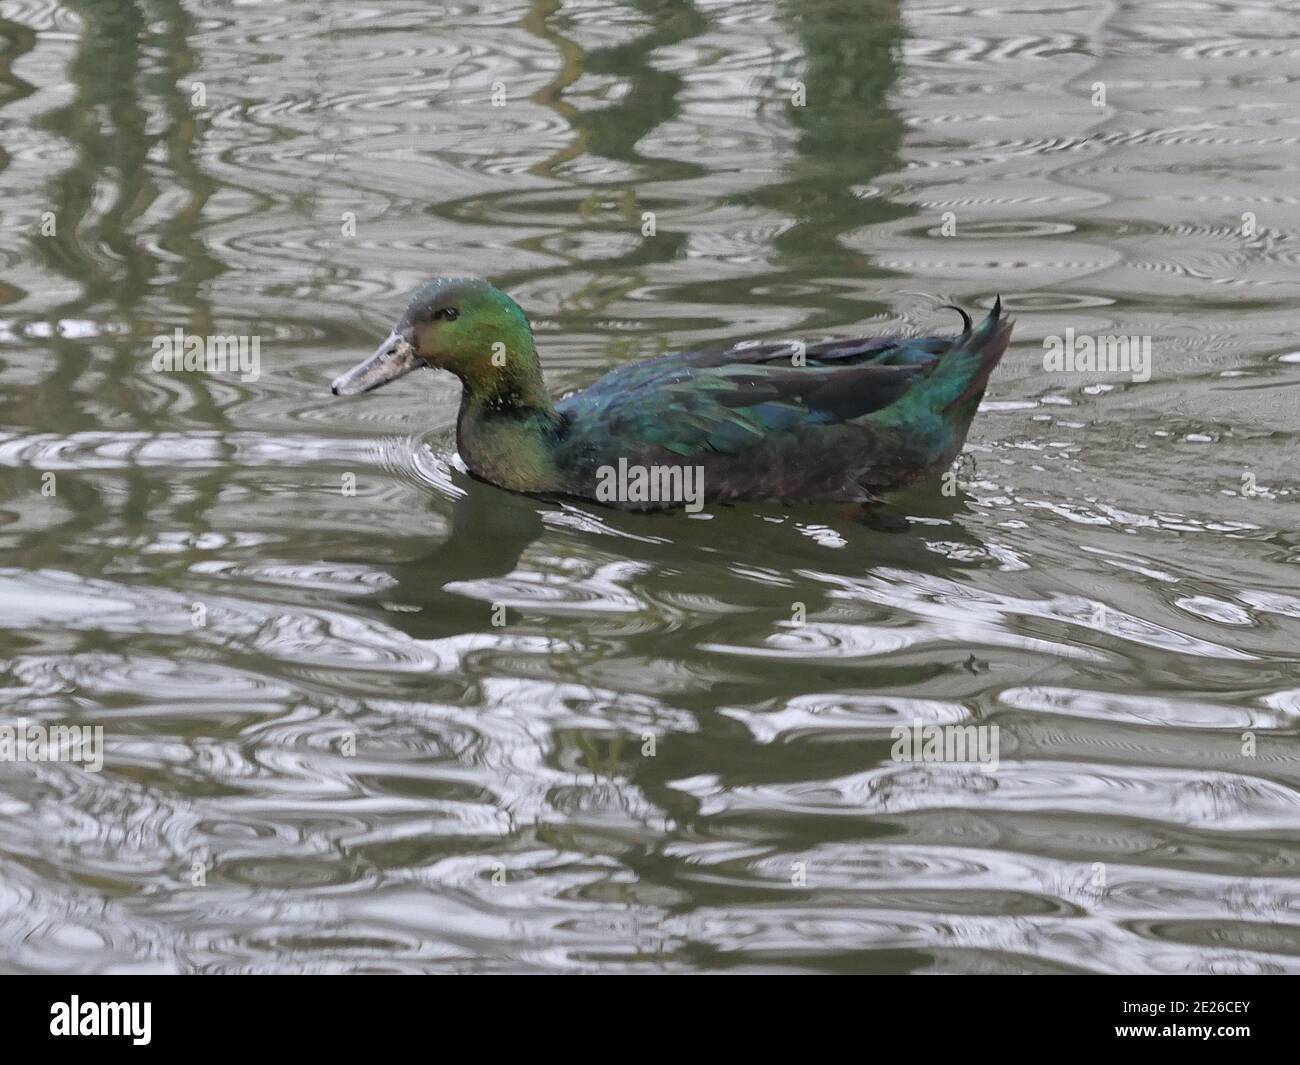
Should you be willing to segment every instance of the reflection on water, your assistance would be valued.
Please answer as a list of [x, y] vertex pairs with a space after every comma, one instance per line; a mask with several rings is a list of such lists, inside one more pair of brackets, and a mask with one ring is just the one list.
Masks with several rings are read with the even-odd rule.
[[[62, 763], [0, 764], [0, 956], [9, 970], [365, 970], [1300, 971], [1300, 661], [1296, 451], [1296, 79], [1287, 64], [1300, 19], [1284, 5], [1146, 5], [1095, 12], [1055, 1], [1022, 12], [887, 0], [467, 4], [430, 24], [426, 5], [277, 4], [0, 0], [0, 176], [7, 222], [0, 234], [0, 694], [5, 721], [102, 724], [109, 752], [100, 774]], [[328, 380], [366, 351], [418, 281], [446, 269], [490, 275], [528, 307], [557, 393], [637, 356], [746, 337], [949, 326], [940, 302], [985, 306], [1001, 291], [1019, 322], [949, 495], [938, 484], [904, 493], [866, 522], [832, 508], [727, 507], [698, 517], [629, 515], [513, 497], [462, 475], [453, 460], [454, 382], [428, 374], [355, 403], [330, 400]], [[174, 331], [261, 337], [261, 377], [152, 372], [150, 339]], [[1044, 373], [1043, 340], [1066, 332], [1152, 337], [1153, 378]], [[1000, 766], [894, 760], [891, 728], [910, 723], [998, 725]]]

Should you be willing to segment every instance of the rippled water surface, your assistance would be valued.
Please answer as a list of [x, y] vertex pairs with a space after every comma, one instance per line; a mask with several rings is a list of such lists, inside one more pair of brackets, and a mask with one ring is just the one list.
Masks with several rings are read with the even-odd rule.
[[[7, 971], [467, 971], [1300, 972], [1300, 474], [1300, 9], [1285, 2], [954, 5], [923, 0], [537, 0], [536, 4], [0, 0], [0, 707], [7, 722], [102, 725], [108, 754], [99, 774], [69, 762], [0, 763], [0, 960]], [[455, 461], [453, 378], [420, 373], [369, 397], [333, 400], [327, 383], [382, 339], [413, 286], [439, 272], [477, 272], [508, 288], [532, 314], [552, 390], [574, 389], [632, 358], [744, 338], [952, 328], [948, 300], [983, 309], [1001, 292], [1018, 322], [948, 495], [938, 483], [900, 495], [865, 522], [837, 508], [749, 506], [645, 517], [518, 498], [466, 478]], [[175, 331], [260, 336], [261, 376], [154, 372], [151, 339]], [[1066, 331], [1151, 337], [1151, 378], [1044, 371], [1043, 340]], [[909, 723], [998, 725], [1000, 765], [895, 760], [891, 728]]]

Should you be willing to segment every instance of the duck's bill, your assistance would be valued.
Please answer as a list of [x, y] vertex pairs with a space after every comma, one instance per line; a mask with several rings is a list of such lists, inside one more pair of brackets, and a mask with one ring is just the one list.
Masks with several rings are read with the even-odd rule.
[[338, 377], [332, 383], [331, 390], [334, 395], [354, 395], [370, 391], [399, 378], [416, 369], [426, 366], [427, 362], [417, 354], [409, 340], [400, 333], [394, 332], [383, 342], [372, 356]]

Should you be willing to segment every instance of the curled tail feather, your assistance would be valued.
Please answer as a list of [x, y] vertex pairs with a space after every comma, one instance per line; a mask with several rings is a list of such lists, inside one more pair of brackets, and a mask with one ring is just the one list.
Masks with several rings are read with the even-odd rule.
[[[1000, 296], [990, 314], [963, 347], [978, 359], [968, 384], [944, 409], [959, 408], [974, 401], [976, 407], [990, 377], [1006, 350], [1014, 323], [1011, 319], [1002, 316]], [[956, 353], [950, 353], [945, 359], [953, 357]]]
[[1003, 315], [1000, 296], [989, 314], [975, 329], [966, 329], [938, 359], [928, 373], [920, 378], [894, 403], [870, 418], [878, 423], [904, 427], [922, 425], [934, 417], [963, 428], [972, 418], [991, 375], [1007, 348], [1013, 323]]

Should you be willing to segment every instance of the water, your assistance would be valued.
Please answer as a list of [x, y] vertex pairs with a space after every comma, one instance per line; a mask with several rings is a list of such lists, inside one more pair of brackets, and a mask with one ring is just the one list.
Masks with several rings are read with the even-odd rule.
[[[0, 956], [7, 971], [475, 971], [1300, 972], [1300, 535], [1298, 525], [1300, 10], [1278, 2], [975, 6], [872, 0], [486, 4], [221, 3], [0, 0], [0, 702], [7, 722], [102, 725], [106, 765], [0, 763]], [[938, 483], [902, 494], [865, 524], [835, 508], [740, 506], [698, 516], [634, 516], [517, 498], [469, 480], [454, 464], [455, 382], [421, 373], [363, 399], [333, 400], [328, 381], [374, 347], [420, 280], [448, 270], [491, 276], [528, 308], [557, 394], [637, 356], [743, 338], [952, 328], [947, 300], [983, 309], [1001, 292], [1019, 323], [948, 495]], [[174, 332], [259, 336], [260, 376], [153, 372], [151, 343]], [[1066, 332], [1151, 337], [1152, 376], [1045, 372], [1044, 340]], [[894, 760], [891, 728], [910, 723], [999, 726], [999, 767]]]

